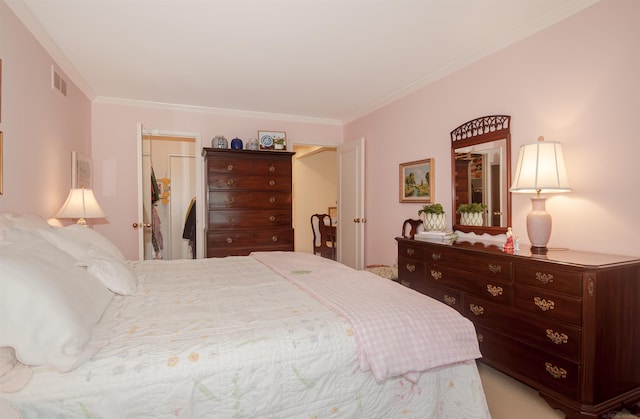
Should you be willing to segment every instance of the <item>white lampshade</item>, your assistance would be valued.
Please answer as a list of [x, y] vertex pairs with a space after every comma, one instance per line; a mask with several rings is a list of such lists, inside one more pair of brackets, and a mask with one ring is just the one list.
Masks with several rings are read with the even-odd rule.
[[551, 234], [552, 222], [550, 214], [546, 213], [545, 204], [546, 198], [540, 196], [540, 193], [559, 193], [572, 191], [568, 181], [561, 144], [557, 142], [545, 142], [543, 137], [539, 137], [536, 143], [521, 146], [513, 183], [510, 191], [518, 193], [533, 193], [537, 194], [532, 199], [532, 210], [527, 216], [527, 232], [534, 252], [545, 252]]
[[56, 215], [56, 218], [78, 218], [78, 224], [86, 224], [85, 218], [100, 218], [107, 217], [99, 205], [91, 189], [77, 188], [72, 188], [70, 191], [66, 201]]

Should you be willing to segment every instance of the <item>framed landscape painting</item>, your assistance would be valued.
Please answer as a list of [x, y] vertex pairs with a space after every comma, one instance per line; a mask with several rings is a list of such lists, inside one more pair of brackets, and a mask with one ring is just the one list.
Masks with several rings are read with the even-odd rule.
[[422, 160], [403, 163], [399, 165], [399, 197], [400, 202], [431, 203], [434, 195], [434, 159], [431, 158]]

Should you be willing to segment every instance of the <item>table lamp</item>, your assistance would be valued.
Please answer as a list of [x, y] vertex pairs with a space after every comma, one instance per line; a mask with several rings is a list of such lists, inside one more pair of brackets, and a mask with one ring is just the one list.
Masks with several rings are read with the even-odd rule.
[[86, 226], [86, 218], [102, 218], [106, 216], [95, 198], [92, 190], [83, 188], [72, 188], [70, 191], [66, 201], [55, 216], [57, 218], [78, 218], [77, 224]]
[[532, 210], [527, 214], [526, 223], [528, 236], [534, 253], [545, 253], [551, 233], [552, 223], [551, 215], [546, 212], [545, 205], [546, 198], [539, 194], [544, 193], [559, 193], [572, 191], [569, 185], [561, 144], [557, 142], [545, 142], [541, 135], [537, 143], [521, 145], [513, 184], [509, 191], [517, 193], [535, 193], [536, 195], [531, 197], [532, 203]]

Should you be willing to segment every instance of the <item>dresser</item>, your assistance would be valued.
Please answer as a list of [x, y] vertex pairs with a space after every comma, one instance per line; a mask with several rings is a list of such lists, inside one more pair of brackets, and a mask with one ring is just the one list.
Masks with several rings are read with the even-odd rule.
[[206, 257], [223, 257], [233, 255], [247, 255], [253, 251], [294, 251], [294, 232], [292, 226], [292, 157], [295, 153], [204, 148], [206, 205], [207, 210], [206, 231]]
[[562, 410], [568, 418], [610, 418], [613, 412], [640, 402], [640, 258], [566, 250], [550, 250], [544, 255], [532, 254], [528, 248], [522, 248], [518, 254], [506, 254], [499, 244], [413, 240], [398, 237], [398, 277], [402, 284], [436, 299], [454, 308], [474, 323], [482, 355], [482, 361], [536, 389], [551, 406]]

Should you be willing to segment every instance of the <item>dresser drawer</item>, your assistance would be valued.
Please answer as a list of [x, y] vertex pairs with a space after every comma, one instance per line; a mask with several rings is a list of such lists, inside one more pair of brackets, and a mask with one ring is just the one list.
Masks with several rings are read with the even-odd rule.
[[433, 265], [427, 264], [426, 269], [426, 276], [427, 280], [446, 285], [453, 288], [502, 304], [510, 304], [512, 299], [512, 289], [510, 283], [493, 277], [489, 275], [479, 274], [449, 267], [440, 265]]
[[425, 266], [424, 262], [400, 256], [398, 262], [398, 277], [400, 283], [410, 288], [423, 292], [419, 287], [426, 283], [425, 274]]
[[228, 175], [250, 175], [252, 170], [251, 169], [252, 165], [250, 160], [239, 160], [231, 156], [221, 156], [214, 159], [209, 159], [207, 162], [207, 170], [209, 178], [217, 176], [221, 174]]
[[210, 192], [218, 190], [228, 190], [232, 189], [241, 190], [245, 190], [282, 191], [291, 191], [291, 178], [284, 176], [246, 176], [224, 175], [219, 176], [210, 176], [208, 180], [208, 188]]
[[286, 160], [277, 160], [273, 161], [261, 160], [257, 160], [253, 161], [252, 173], [259, 176], [271, 176], [275, 175], [284, 176], [290, 176], [292, 170], [292, 166], [291, 159], [287, 158]]
[[570, 323], [574, 325], [580, 326], [582, 322], [582, 300], [577, 298], [568, 297], [561, 294], [548, 293], [543, 290], [516, 285], [515, 292], [514, 306], [517, 309], [533, 313], [540, 317]]
[[455, 309], [459, 312], [462, 312], [462, 295], [460, 291], [444, 286], [439, 285], [431, 283], [427, 281], [423, 285], [424, 292], [422, 292], [431, 297]]
[[275, 230], [235, 230], [222, 232], [218, 231], [207, 233], [207, 249], [209, 257], [214, 257], [230, 255], [246, 255], [253, 251], [288, 250], [293, 250], [294, 236], [293, 229], [286, 230], [279, 229]]
[[209, 220], [208, 229], [212, 230], [223, 229], [267, 229], [275, 227], [291, 227], [291, 211], [287, 209], [255, 210], [244, 210], [219, 210], [209, 211], [208, 216]]
[[537, 349], [477, 324], [476, 330], [482, 355], [487, 358], [489, 364], [499, 363], [499, 368], [504, 371], [515, 373], [524, 379], [538, 383], [554, 391], [574, 399], [578, 396], [579, 373], [580, 369], [578, 364], [556, 356], [542, 350]]
[[543, 264], [529, 265], [514, 264], [514, 278], [515, 282], [534, 287], [538, 287], [550, 291], [563, 293], [580, 297], [582, 294], [582, 277], [580, 273], [563, 271], [550, 269]]
[[488, 277], [500, 279], [507, 281], [511, 281], [511, 262], [499, 258], [473, 255], [471, 254], [453, 251], [444, 247], [437, 248], [434, 247], [427, 249], [427, 261], [441, 265], [459, 268]]
[[581, 332], [579, 328], [524, 314], [515, 315], [512, 310], [466, 295], [464, 301], [463, 314], [477, 324], [485, 326], [505, 334], [519, 341], [529, 344], [574, 361], [579, 360]]
[[408, 258], [421, 261], [419, 262], [424, 262], [425, 258], [425, 248], [420, 246], [407, 245], [403, 243], [400, 243], [398, 249], [398, 258]]
[[287, 209], [291, 207], [292, 200], [290, 192], [273, 191], [273, 192], [252, 191], [248, 192], [244, 191], [228, 190], [230, 191], [209, 191], [209, 209], [237, 208], [253, 208], [257, 209], [278, 208], [283, 208]]

